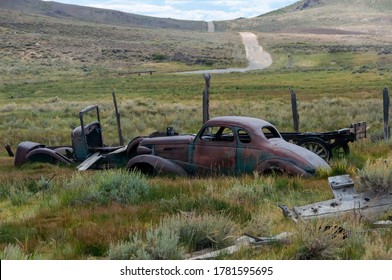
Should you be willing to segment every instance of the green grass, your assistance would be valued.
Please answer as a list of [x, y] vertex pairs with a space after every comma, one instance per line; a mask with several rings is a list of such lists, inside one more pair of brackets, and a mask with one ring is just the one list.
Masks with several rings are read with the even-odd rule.
[[[300, 130], [305, 131], [325, 131], [343, 128], [352, 122], [368, 121], [368, 138], [351, 144], [350, 156], [331, 162], [332, 172], [309, 180], [295, 178], [254, 176], [198, 178], [140, 178], [118, 171], [99, 171], [80, 174], [68, 167], [57, 167], [45, 164], [27, 165], [17, 169], [12, 166], [12, 159], [7, 158], [4, 150], [0, 151], [0, 202], [2, 206], [0, 230], [0, 247], [3, 258], [45, 259], [128, 258], [183, 258], [201, 247], [189, 236], [181, 237], [178, 231], [170, 232], [174, 227], [181, 228], [187, 224], [180, 216], [185, 214], [197, 217], [219, 217], [227, 219], [233, 230], [225, 246], [234, 244], [234, 240], [245, 232], [257, 236], [268, 236], [288, 231], [295, 234], [291, 244], [274, 244], [261, 251], [245, 250], [222, 258], [239, 259], [376, 259], [390, 256], [391, 238], [389, 234], [364, 233], [369, 224], [351, 219], [333, 222], [353, 229], [356, 233], [346, 241], [330, 240], [326, 234], [317, 230], [318, 224], [300, 227], [285, 219], [277, 205], [298, 206], [333, 198], [326, 181], [328, 176], [348, 173], [357, 181], [363, 168], [366, 172], [368, 160], [389, 159], [391, 143], [373, 140], [382, 134], [382, 90], [388, 83], [389, 71], [376, 69], [360, 73], [337, 66], [333, 69], [323, 70], [305, 67], [296, 71], [288, 69], [268, 70], [261, 72], [213, 75], [211, 82], [210, 115], [248, 115], [268, 119], [282, 131], [292, 131], [290, 95], [289, 88], [294, 88], [297, 93], [300, 117]], [[37, 81], [6, 83], [2, 85], [0, 98], [1, 138], [4, 143], [10, 143], [14, 150], [21, 140], [31, 140], [50, 145], [69, 145], [71, 128], [78, 125], [77, 113], [84, 107], [95, 102], [101, 107], [104, 139], [109, 145], [118, 142], [111, 92], [115, 89], [121, 114], [125, 140], [171, 126], [180, 132], [197, 132], [201, 124], [201, 106], [204, 81], [202, 75], [179, 75], [159, 73], [148, 75], [121, 77], [91, 73], [80, 76], [69, 75], [49, 82]], [[132, 194], [136, 189], [126, 189], [134, 183], [142, 189], [136, 201], [128, 201], [137, 198]], [[210, 233], [206, 238], [211, 241], [207, 247], [216, 248], [217, 237]], [[387, 246], [380, 252], [381, 241]], [[194, 223], [202, 223], [196, 217]]]
[[[80, 173], [70, 167], [35, 164], [14, 168], [12, 159], [0, 148], [0, 255], [2, 259], [90, 259], [127, 258], [180, 259], [199, 249], [215, 249], [234, 244], [236, 238], [246, 233], [258, 236], [270, 236], [285, 232], [292, 232], [291, 244], [273, 244], [260, 250], [242, 250], [234, 255], [221, 257], [231, 259], [370, 259], [391, 258], [392, 237], [389, 231], [369, 230], [369, 223], [351, 217], [326, 221], [348, 229], [352, 233], [347, 240], [331, 239], [329, 233], [319, 229], [325, 222], [297, 224], [285, 219], [277, 205], [299, 206], [333, 198], [327, 180], [328, 176], [349, 173], [357, 183], [361, 176], [373, 177], [381, 173], [371, 170], [373, 162], [390, 161], [392, 141], [382, 142], [382, 92], [385, 86], [391, 89], [392, 72], [390, 48], [383, 37], [373, 40], [375, 35], [355, 35], [311, 36], [307, 34], [259, 33], [260, 42], [273, 57], [275, 64], [263, 71], [211, 75], [210, 116], [243, 115], [267, 119], [283, 132], [293, 131], [289, 87], [297, 92], [301, 131], [328, 131], [343, 128], [354, 122], [366, 121], [368, 125], [368, 138], [350, 144], [351, 154], [331, 161], [332, 171], [311, 179], [256, 175], [252, 176], [193, 178], [147, 177], [126, 173], [122, 170]], [[21, 141], [28, 140], [50, 145], [71, 145], [71, 130], [79, 125], [78, 112], [88, 105], [98, 104], [101, 110], [104, 142], [109, 145], [119, 144], [111, 91], [116, 92], [126, 142], [139, 135], [146, 135], [171, 125], [179, 133], [196, 133], [202, 124], [202, 93], [205, 85], [203, 75], [175, 75], [176, 71], [208, 67], [210, 61], [214, 62], [211, 67], [244, 66], [243, 50], [237, 33], [220, 33], [213, 36], [203, 33], [177, 32], [136, 29], [131, 32], [140, 41], [131, 42], [124, 39], [130, 30], [124, 27], [100, 26], [85, 32], [86, 24], [79, 23], [68, 29], [70, 23], [58, 20], [45, 27], [49, 35], [58, 28], [67, 29], [74, 43], [70, 44], [67, 38], [47, 36], [39, 46], [33, 34], [36, 17], [26, 17], [21, 24], [22, 32], [15, 37], [11, 26], [0, 28], [1, 43], [5, 50], [0, 67], [0, 144], [9, 143], [14, 151]], [[103, 34], [108, 38], [102, 42], [102, 51], [93, 48], [81, 53], [81, 42], [93, 43]], [[158, 71], [151, 74], [134, 75], [124, 73], [146, 69]], [[41, 58], [20, 58], [20, 53], [28, 54], [33, 48]], [[46, 47], [53, 44], [60, 57], [44, 57], [55, 53], [48, 53]], [[138, 55], [125, 51], [133, 48], [146, 51]], [[184, 54], [176, 61], [166, 59], [174, 56], [178, 51]], [[196, 42], [189, 48], [189, 42]]]

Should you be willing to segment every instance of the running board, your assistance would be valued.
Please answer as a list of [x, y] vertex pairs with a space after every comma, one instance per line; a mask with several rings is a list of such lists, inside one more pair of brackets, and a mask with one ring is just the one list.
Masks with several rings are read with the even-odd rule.
[[78, 171], [86, 171], [88, 169], [100, 159], [102, 158], [102, 156], [100, 152], [96, 152], [89, 157], [79, 165], [77, 167]]

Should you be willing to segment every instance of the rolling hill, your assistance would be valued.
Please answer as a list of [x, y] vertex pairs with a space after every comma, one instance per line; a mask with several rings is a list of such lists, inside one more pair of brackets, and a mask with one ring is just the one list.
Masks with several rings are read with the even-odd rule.
[[[95, 71], [112, 72], [151, 70], [161, 70], [166, 72], [210, 68], [244, 67], [246, 63], [245, 52], [238, 31], [250, 31], [258, 34], [264, 48], [272, 55], [274, 60], [273, 69], [292, 67], [293, 53], [298, 57], [297, 67], [302, 68], [330, 66], [332, 62], [327, 62], [325, 57], [315, 62], [309, 54], [343, 52], [353, 54], [366, 54], [378, 63], [389, 64], [392, 49], [391, 44], [392, 2], [385, 0], [303, 0], [281, 9], [254, 18], [225, 21], [214, 21], [215, 33], [207, 33], [207, 22], [156, 18], [115, 11], [35, 0], [1, 0], [0, 5], [0, 71], [1, 79], [30, 78], [39, 76], [43, 73], [90, 73]], [[344, 67], [359, 66], [367, 62], [356, 58], [344, 64]]]
[[239, 19], [231, 21], [226, 21], [218, 23], [218, 30], [239, 30], [248, 29], [263, 32], [288, 32], [311, 33], [340, 34], [344, 33], [348, 34], [367, 33], [372, 33], [384, 36], [384, 34], [392, 34], [390, 27], [392, 20], [392, 2], [384, 0], [303, 0], [286, 7], [255, 18], [247, 19]]
[[161, 28], [178, 29], [204, 31], [207, 29], [207, 23], [200, 21], [189, 21], [166, 18], [157, 18], [111, 10], [102, 9], [73, 5], [65, 4], [54, 2], [49, 2], [38, 0], [2, 0], [0, 3], [0, 9], [17, 11], [26, 14], [40, 15], [62, 19], [69, 19], [94, 23], [101, 23], [113, 25], [122, 25], [147, 28]]

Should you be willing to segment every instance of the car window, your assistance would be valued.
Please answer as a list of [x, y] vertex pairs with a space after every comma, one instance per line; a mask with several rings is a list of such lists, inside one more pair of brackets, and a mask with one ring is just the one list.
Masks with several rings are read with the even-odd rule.
[[203, 140], [210, 141], [214, 141], [233, 142], [234, 140], [234, 136], [233, 131], [231, 128], [227, 127], [213, 126], [208, 126], [210, 127], [205, 127], [200, 137]]
[[279, 133], [275, 128], [270, 126], [265, 126], [267, 127], [262, 127], [261, 129], [263, 133], [266, 137], [268, 139], [277, 138], [281, 138], [281, 137]]
[[248, 132], [242, 129], [239, 129], [238, 132], [239, 141], [242, 143], [247, 144], [245, 143], [249, 143], [251, 142], [251, 138]]

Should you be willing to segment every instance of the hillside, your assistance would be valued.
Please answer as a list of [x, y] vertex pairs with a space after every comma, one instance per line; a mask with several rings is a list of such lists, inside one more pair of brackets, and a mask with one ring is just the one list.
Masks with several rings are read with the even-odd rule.
[[[1, 0], [0, 5], [0, 41], [1, 55], [0, 74], [2, 80], [27, 79], [39, 77], [46, 73], [52, 75], [56, 73], [76, 75], [93, 73], [122, 72], [153, 70], [169, 72], [199, 69], [241, 67], [246, 66], [245, 52], [238, 31], [250, 31], [256, 33], [263, 48], [272, 55], [274, 63], [270, 69], [295, 68], [301, 69], [333, 67], [361, 67], [370, 63], [376, 66], [390, 69], [392, 32], [390, 27], [392, 22], [392, 2], [385, 0], [342, 0], [303, 0], [282, 9], [253, 18], [214, 22], [216, 33], [207, 33], [207, 22], [154, 18], [114, 11], [35, 0]], [[338, 62], [334, 56], [336, 52], [348, 54], [343, 60]]]
[[[181, 65], [182, 69], [188, 70], [194, 67], [227, 67], [233, 65], [244, 65], [246, 60], [239, 33], [227, 33], [211, 34], [206, 31], [206, 23], [201, 31], [189, 30], [193, 22], [151, 18], [104, 10], [50, 3], [34, 0], [0, 1], [0, 81], [38, 78], [43, 77], [47, 74], [52, 77], [58, 74], [76, 75], [100, 72], [127, 72], [164, 69], [170, 73], [170, 65]], [[143, 27], [139, 26], [138, 19], [143, 19]], [[82, 13], [93, 15], [89, 17], [82, 17]], [[96, 17], [101, 13], [107, 16], [100, 18]], [[170, 21], [174, 24], [168, 29]]]
[[226, 21], [218, 23], [217, 30], [239, 30], [248, 29], [263, 32], [287, 32], [340, 34], [344, 33], [348, 34], [367, 33], [379, 34], [383, 36], [386, 34], [392, 34], [390, 27], [392, 20], [392, 2], [387, 0], [303, 0], [289, 6], [252, 19], [240, 19], [232, 21]]
[[0, 9], [17, 11], [22, 13], [29, 14], [48, 16], [63, 19], [68, 19], [77, 20], [94, 23], [101, 23], [115, 25], [124, 25], [136, 27], [153, 28], [161, 28], [205, 31], [207, 28], [207, 23], [200, 21], [188, 21], [165, 18], [157, 18], [127, 13], [111, 10], [101, 9], [81, 6], [65, 4], [54, 2], [49, 2], [38, 0], [2, 0], [0, 3]]

